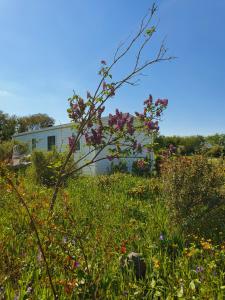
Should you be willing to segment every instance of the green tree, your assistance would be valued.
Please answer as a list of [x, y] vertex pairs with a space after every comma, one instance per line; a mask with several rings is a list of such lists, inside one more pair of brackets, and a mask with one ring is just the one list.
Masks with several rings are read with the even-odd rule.
[[0, 112], [0, 142], [10, 140], [12, 136], [15, 132], [17, 123], [17, 119], [16, 116], [10, 116], [7, 114], [1, 111]]
[[18, 132], [23, 132], [31, 130], [37, 130], [41, 128], [49, 127], [54, 125], [55, 121], [54, 119], [46, 114], [44, 114], [38, 113], [40, 114], [35, 114], [18, 118]]

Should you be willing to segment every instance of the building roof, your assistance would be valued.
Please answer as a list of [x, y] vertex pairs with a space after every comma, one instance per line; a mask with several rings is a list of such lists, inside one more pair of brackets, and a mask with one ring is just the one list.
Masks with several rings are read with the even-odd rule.
[[26, 135], [37, 133], [45, 131], [54, 130], [58, 129], [65, 128], [73, 126], [73, 123], [66, 123], [68, 124], [64, 124], [53, 126], [48, 127], [39, 129], [37, 130], [32, 130], [24, 132], [14, 134], [13, 137], [16, 137]]
[[[37, 133], [51, 130], [55, 130], [65, 128], [71, 127], [75, 124], [71, 122], [72, 123], [68, 123], [54, 126], [47, 127], [45, 128], [41, 128], [37, 130], [32, 130], [24, 132], [14, 134], [13, 137], [17, 137], [32, 134], [30, 135]], [[108, 116], [104, 117], [102, 117], [102, 120], [103, 122], [107, 120], [108, 118]]]

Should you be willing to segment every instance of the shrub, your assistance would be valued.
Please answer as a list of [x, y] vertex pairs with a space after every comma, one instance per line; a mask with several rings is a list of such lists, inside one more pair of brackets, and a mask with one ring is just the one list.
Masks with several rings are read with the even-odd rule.
[[13, 150], [14, 145], [19, 145], [19, 150], [21, 154], [22, 155], [27, 153], [28, 149], [28, 145], [24, 143], [16, 141], [10, 140], [12, 141], [5, 141], [0, 144], [0, 161], [9, 160], [12, 158]]
[[[65, 159], [65, 153], [60, 153], [55, 150], [47, 152], [39, 151], [34, 151], [31, 156], [32, 166], [30, 171], [32, 176], [37, 183], [42, 184], [46, 186], [51, 186], [55, 185], [60, 170]], [[71, 157], [70, 161], [67, 166], [65, 173], [66, 173], [70, 170], [75, 167], [75, 165], [73, 160]], [[65, 179], [64, 182], [65, 184]]]
[[225, 153], [225, 149], [224, 146], [216, 145], [213, 146], [206, 151], [206, 155], [210, 157], [214, 157], [216, 158], [223, 157]]
[[110, 172], [111, 174], [118, 173], [128, 173], [128, 171], [127, 162], [123, 160], [119, 160], [119, 163], [115, 164], [117, 163], [112, 162], [111, 165]]
[[[183, 229], [194, 232], [198, 232], [210, 236], [219, 232], [223, 225], [225, 220], [224, 206], [225, 204], [225, 198], [222, 192], [222, 188], [225, 182], [224, 173], [224, 169], [219, 165], [212, 164], [205, 157], [199, 156], [195, 156], [191, 158], [181, 157], [169, 159], [162, 165], [162, 176], [166, 201], [173, 221], [176, 223], [181, 225]], [[221, 214], [217, 214], [219, 210]], [[207, 225], [210, 223], [210, 227]]]
[[141, 158], [143, 159], [139, 159], [133, 162], [132, 167], [132, 174], [138, 176], [144, 176], [146, 177], [150, 175], [152, 170], [152, 164], [150, 160], [146, 158]]

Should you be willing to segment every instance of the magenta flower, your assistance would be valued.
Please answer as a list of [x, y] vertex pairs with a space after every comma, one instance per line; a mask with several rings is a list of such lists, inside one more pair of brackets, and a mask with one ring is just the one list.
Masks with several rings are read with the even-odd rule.
[[81, 264], [77, 261], [76, 260], [73, 264], [73, 268], [78, 268], [80, 265]]
[[107, 89], [107, 85], [105, 81], [103, 83], [103, 91], [106, 91]]

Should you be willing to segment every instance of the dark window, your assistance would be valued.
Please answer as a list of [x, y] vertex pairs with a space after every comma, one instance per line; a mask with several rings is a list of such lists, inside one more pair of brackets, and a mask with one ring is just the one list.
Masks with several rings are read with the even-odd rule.
[[52, 149], [55, 145], [55, 136], [48, 136], [47, 140], [48, 142], [48, 151], [51, 151]]
[[79, 151], [80, 149], [80, 140], [78, 140], [76, 145], [76, 149], [74, 150]]
[[32, 150], [36, 149], [37, 143], [37, 141], [34, 137], [32, 140]]

